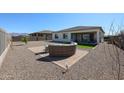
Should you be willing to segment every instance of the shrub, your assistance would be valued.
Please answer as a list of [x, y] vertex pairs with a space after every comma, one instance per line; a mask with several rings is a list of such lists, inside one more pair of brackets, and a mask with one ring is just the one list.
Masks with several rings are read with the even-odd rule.
[[28, 41], [28, 38], [25, 36], [21, 38], [21, 41], [25, 43], [26, 45]]

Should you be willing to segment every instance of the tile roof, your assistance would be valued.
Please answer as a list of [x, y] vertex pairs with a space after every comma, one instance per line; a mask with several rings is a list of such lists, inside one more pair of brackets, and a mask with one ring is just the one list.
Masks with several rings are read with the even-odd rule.
[[102, 28], [103, 27], [97, 26], [78, 26], [69, 28], [63, 30], [57, 31], [55, 32], [70, 32], [71, 30], [71, 32], [75, 31], [84, 30], [96, 29], [100, 29], [104, 32]]
[[44, 31], [34, 32], [30, 34], [39, 33], [44, 33], [51, 34], [53, 32], [49, 30], [42, 30]]
[[42, 31], [38, 32], [40, 33], [52, 33], [52, 31], [48, 30], [44, 30]]

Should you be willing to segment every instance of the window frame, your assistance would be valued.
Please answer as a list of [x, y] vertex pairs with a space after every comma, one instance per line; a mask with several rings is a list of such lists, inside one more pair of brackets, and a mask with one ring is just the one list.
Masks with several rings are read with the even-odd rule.
[[59, 37], [58, 34], [55, 34], [54, 37], [56, 39], [60, 38]]
[[68, 34], [67, 33], [63, 33], [63, 39], [68, 39]]

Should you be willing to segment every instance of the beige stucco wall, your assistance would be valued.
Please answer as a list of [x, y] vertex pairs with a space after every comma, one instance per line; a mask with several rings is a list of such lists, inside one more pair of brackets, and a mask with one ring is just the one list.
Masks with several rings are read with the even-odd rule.
[[100, 32], [100, 38], [101, 42], [104, 42], [104, 34], [101, 30]]
[[[52, 40], [55, 41], [71, 41], [71, 33], [84, 33], [95, 32], [96, 33], [95, 36], [95, 40], [96, 38], [98, 45], [100, 42], [104, 42], [104, 32], [103, 32], [99, 29], [90, 29], [92, 30], [87, 30], [83, 31], [85, 30], [81, 31], [80, 29], [80, 31], [66, 32], [61, 32], [53, 33], [52, 36]], [[63, 33], [67, 33], [68, 35], [68, 39], [63, 39]], [[55, 38], [55, 34], [57, 34], [59, 38], [57, 39]], [[77, 37], [80, 38], [80, 37], [81, 36]]]
[[[71, 33], [67, 32], [66, 33], [62, 32], [64, 33], [53, 33], [52, 36], [52, 40], [55, 41], [70, 42], [71, 40]], [[68, 38], [67, 39], [63, 39], [63, 34], [67, 34], [68, 36]], [[57, 34], [59, 38], [57, 39], [55, 38], [55, 34]]]

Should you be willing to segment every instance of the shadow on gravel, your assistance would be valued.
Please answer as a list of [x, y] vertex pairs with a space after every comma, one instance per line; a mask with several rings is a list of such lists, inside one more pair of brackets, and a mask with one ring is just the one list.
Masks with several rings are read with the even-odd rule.
[[35, 53], [35, 55], [46, 54], [48, 52], [38, 52], [40, 53]]
[[36, 60], [39, 61], [50, 62], [57, 61], [67, 59], [69, 57], [58, 57], [50, 56], [46, 56], [38, 59]]

